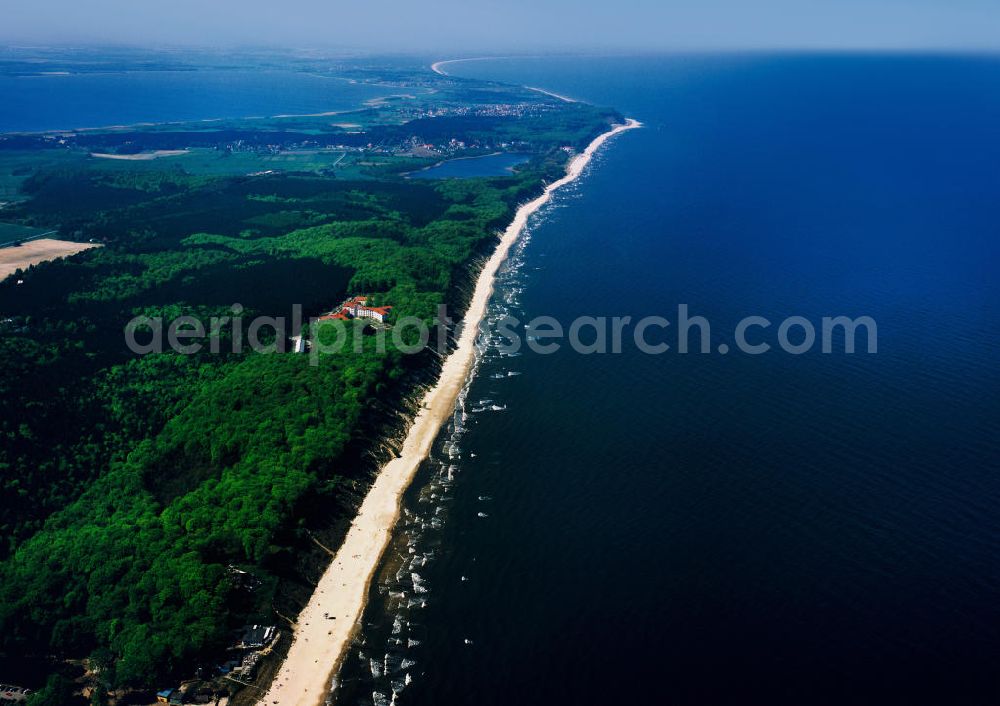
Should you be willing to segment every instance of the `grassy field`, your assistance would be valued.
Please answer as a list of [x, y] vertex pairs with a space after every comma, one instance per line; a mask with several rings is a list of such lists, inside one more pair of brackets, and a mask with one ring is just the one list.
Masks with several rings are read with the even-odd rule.
[[[121, 160], [96, 158], [80, 150], [48, 150], [37, 152], [0, 151], [0, 202], [17, 202], [25, 197], [19, 192], [23, 183], [33, 172], [66, 169], [77, 169], [125, 172], [182, 172], [195, 176], [236, 176], [270, 172], [307, 172], [349, 179], [365, 179], [374, 176], [382, 177], [426, 166], [437, 160], [424, 160], [380, 154], [349, 152], [328, 149], [290, 150], [272, 154], [252, 152], [232, 152], [207, 148], [192, 148], [185, 154], [166, 156], [148, 160]], [[12, 238], [4, 238], [0, 229], [0, 243]]]
[[166, 157], [144, 162], [105, 160], [90, 160], [88, 166], [104, 169], [145, 170], [172, 170], [181, 169], [191, 175], [206, 176], [241, 175], [271, 170], [278, 171], [299, 171], [318, 172], [348, 161], [343, 151], [309, 150], [282, 152], [278, 154], [264, 154], [252, 152], [232, 152], [203, 148], [195, 148], [182, 155]]

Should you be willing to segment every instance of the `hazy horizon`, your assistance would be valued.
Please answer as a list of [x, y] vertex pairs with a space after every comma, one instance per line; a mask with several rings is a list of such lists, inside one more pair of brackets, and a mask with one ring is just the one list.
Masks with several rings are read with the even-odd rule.
[[99, 0], [83, 5], [60, 0], [42, 0], [29, 6], [8, 7], [0, 38], [1, 44], [103, 44], [233, 48], [290, 46], [357, 51], [442, 54], [476, 54], [537, 51], [806, 50], [938, 50], [987, 51], [1000, 49], [1000, 6], [981, 0], [958, 0], [945, 6], [928, 0], [765, 0], [752, 4], [732, 0], [656, 3], [646, 0], [626, 0], [616, 3], [512, 0], [501, 3], [449, 0], [421, 6], [383, 0], [343, 7], [311, 0], [293, 0], [277, 5], [256, 0], [219, 0], [211, 5], [184, 0], [168, 5], [140, 5], [119, 0]]

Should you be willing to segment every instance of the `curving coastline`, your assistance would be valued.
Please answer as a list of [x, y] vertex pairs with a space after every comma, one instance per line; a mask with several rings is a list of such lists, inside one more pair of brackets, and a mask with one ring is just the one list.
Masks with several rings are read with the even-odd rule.
[[438, 61], [431, 64], [430, 68], [433, 72], [443, 76], [451, 76], [448, 73], [440, 68], [441, 67], [448, 64], [471, 61], [478, 61], [503, 58], [505, 57], [487, 56], [483, 56], [481, 57], [473, 57], [453, 59], [443, 60]]
[[[508, 58], [509, 57], [485, 56], [483, 57], [474, 57], [444, 60], [433, 63], [430, 67], [432, 71], [442, 76], [452, 76], [440, 67], [448, 64], [472, 61], [479, 61]], [[576, 100], [561, 94], [540, 88], [529, 86], [524, 86], [525, 88], [569, 103], [573, 103], [577, 102]], [[528, 57], [519, 57], [523, 59]]]
[[398, 517], [401, 497], [429, 452], [443, 424], [451, 415], [460, 392], [468, 377], [475, 358], [475, 342], [493, 290], [496, 273], [523, 230], [530, 216], [550, 200], [555, 191], [578, 178], [596, 151], [610, 138], [622, 132], [642, 126], [637, 120], [628, 119], [624, 125], [617, 125], [597, 137], [567, 165], [566, 175], [546, 186], [541, 195], [519, 207], [491, 256], [477, 277], [475, 289], [463, 320], [457, 346], [444, 362], [438, 381], [424, 396], [421, 408], [408, 432], [399, 456], [383, 466], [366, 496], [344, 540], [296, 621], [294, 640], [284, 661], [260, 703], [284, 706], [317, 706], [327, 699], [331, 684], [364, 610], [371, 580], [377, 569]]

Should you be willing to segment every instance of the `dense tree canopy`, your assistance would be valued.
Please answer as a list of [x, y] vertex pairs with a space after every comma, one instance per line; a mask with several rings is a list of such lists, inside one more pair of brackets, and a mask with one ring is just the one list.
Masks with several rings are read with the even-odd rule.
[[[394, 176], [355, 181], [312, 174], [281, 173], [251, 177], [194, 177], [181, 172], [41, 169], [24, 183], [26, 199], [4, 212], [21, 223], [58, 227], [65, 236], [99, 241], [104, 247], [38, 266], [0, 284], [0, 393], [5, 401], [0, 423], [0, 637], [3, 649], [81, 657], [89, 655], [109, 685], [145, 685], [186, 671], [224, 644], [247, 616], [269, 610], [281, 555], [303, 538], [304, 503], [341, 507], [340, 493], [366, 479], [344, 459], [345, 449], [358, 439], [373, 406], [398, 399], [409, 360], [391, 347], [379, 352], [371, 338], [355, 330], [362, 348], [313, 358], [305, 355], [204, 350], [192, 356], [169, 352], [138, 356], [125, 347], [123, 325], [134, 316], [225, 315], [239, 302], [245, 315], [287, 316], [297, 303], [308, 317], [326, 311], [347, 295], [364, 293], [393, 307], [393, 317], [409, 315], [431, 320], [441, 302], [460, 303], [460, 284], [477, 257], [486, 253], [516, 207], [561, 172], [567, 154], [557, 146], [570, 135], [577, 145], [602, 128], [607, 116], [571, 107], [546, 119], [411, 124], [410, 131], [462, 130], [538, 141], [536, 157], [514, 176], [439, 182], [407, 180]], [[38, 696], [39, 703], [64, 696], [66, 683], [58, 676]]]

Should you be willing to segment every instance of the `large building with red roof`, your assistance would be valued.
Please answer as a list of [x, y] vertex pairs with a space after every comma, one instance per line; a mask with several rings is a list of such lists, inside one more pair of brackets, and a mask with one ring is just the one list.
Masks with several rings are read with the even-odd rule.
[[383, 323], [391, 311], [392, 306], [369, 306], [367, 296], [357, 296], [342, 303], [339, 309], [319, 317], [322, 320], [349, 320], [355, 318], [372, 319]]

